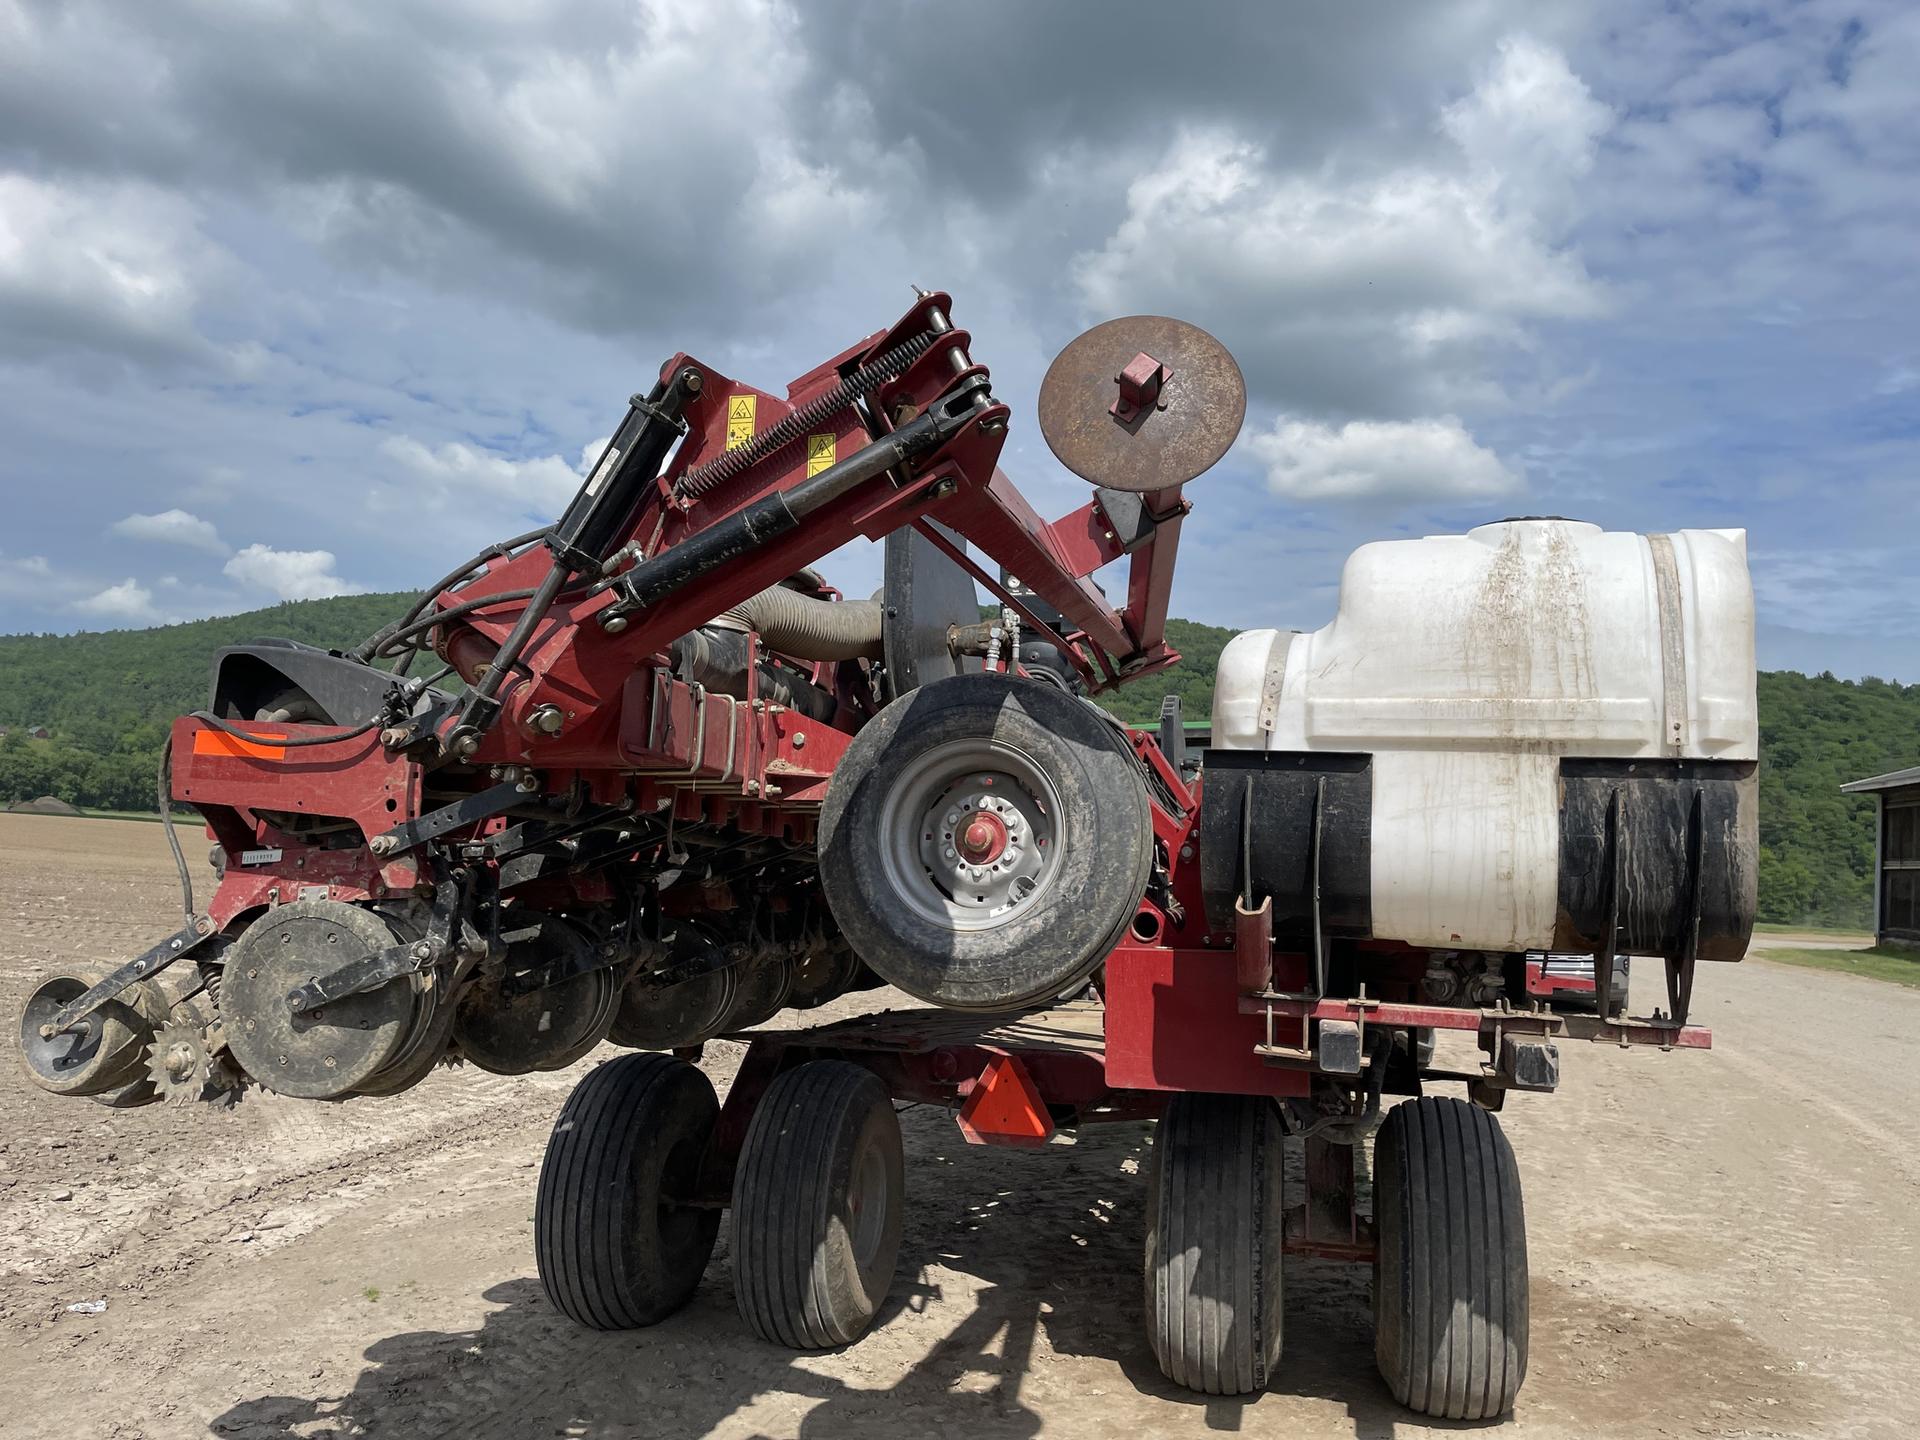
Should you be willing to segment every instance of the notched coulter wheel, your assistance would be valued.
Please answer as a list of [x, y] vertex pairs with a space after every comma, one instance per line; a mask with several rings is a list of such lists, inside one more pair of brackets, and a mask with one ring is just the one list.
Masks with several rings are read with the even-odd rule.
[[1038, 682], [984, 674], [941, 679], [892, 702], [858, 734], [834, 772], [819, 822], [819, 872], [835, 917], [859, 956], [885, 979], [916, 997], [953, 1008], [993, 1012], [1046, 1001], [1085, 980], [1123, 933], [1137, 909], [1152, 863], [1151, 811], [1138, 763], [1118, 731], [1087, 703]]

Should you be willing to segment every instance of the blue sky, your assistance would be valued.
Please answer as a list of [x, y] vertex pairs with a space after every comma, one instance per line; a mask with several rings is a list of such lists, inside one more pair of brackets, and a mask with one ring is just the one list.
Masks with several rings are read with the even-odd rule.
[[[249, 609], [278, 599], [417, 585], [484, 543], [556, 514], [629, 393], [678, 348], [771, 390], [904, 310], [912, 283], [946, 288], [1016, 418], [1005, 463], [1046, 511], [1081, 500], [1026, 418], [1045, 362], [1081, 328], [1118, 313], [1170, 312], [1208, 326], [1237, 353], [1250, 384], [1249, 424], [1230, 458], [1197, 485], [1173, 612], [1230, 626], [1324, 624], [1344, 555], [1370, 538], [1457, 530], [1511, 513], [1562, 513], [1625, 529], [1748, 528], [1765, 665], [1920, 680], [1920, 305], [1913, 265], [1920, 225], [1920, 10], [1904, 4], [1676, 5], [1065, 6], [873, 7], [848, 1], [638, 5], [605, 0], [318, 7], [198, 0], [167, 6], [0, 5], [0, 631], [105, 628]], [[877, 573], [865, 547], [837, 558], [832, 578], [858, 594]]]

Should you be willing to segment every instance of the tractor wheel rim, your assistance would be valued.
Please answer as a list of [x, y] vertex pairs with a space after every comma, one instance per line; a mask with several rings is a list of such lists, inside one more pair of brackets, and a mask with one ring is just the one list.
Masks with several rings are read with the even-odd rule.
[[1035, 906], [1054, 884], [1067, 838], [1058, 791], [1042, 767], [1020, 749], [985, 737], [950, 742], [926, 752], [904, 768], [882, 811], [880, 856], [892, 896], [921, 918], [949, 931], [978, 931], [1010, 924]]

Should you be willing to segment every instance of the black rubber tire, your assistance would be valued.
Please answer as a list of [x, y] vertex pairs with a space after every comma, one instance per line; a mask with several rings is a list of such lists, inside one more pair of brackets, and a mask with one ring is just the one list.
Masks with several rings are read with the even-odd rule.
[[104, 978], [104, 972], [86, 969], [49, 976], [28, 998], [21, 1015], [18, 1049], [25, 1074], [36, 1086], [53, 1094], [94, 1097], [124, 1089], [145, 1077], [154, 1030], [165, 1019], [170, 1003], [152, 981], [137, 982], [100, 1006], [72, 1032], [49, 1040], [39, 1035], [39, 1026]]
[[1422, 1414], [1453, 1420], [1487, 1420], [1511, 1410], [1527, 1367], [1529, 1303], [1525, 1228], [1519, 1177], [1512, 1149], [1492, 1114], [1456, 1098], [1421, 1098], [1391, 1109], [1376, 1139], [1374, 1193], [1377, 1246], [1374, 1276], [1375, 1349], [1379, 1369], [1397, 1401]]
[[[904, 1208], [904, 1162], [900, 1126], [887, 1089], [870, 1071], [843, 1061], [816, 1061], [779, 1075], [756, 1107], [739, 1159], [732, 1200], [730, 1242], [738, 1310], [757, 1335], [795, 1349], [823, 1349], [848, 1344], [865, 1332], [891, 1285], [898, 1259]], [[883, 1213], [876, 1219], [859, 1206], [855, 1180], [864, 1173], [877, 1182]], [[865, 1255], [855, 1248], [866, 1220]]]
[[[1102, 963], [1137, 912], [1153, 860], [1151, 809], [1140, 768], [1120, 733], [1088, 703], [1037, 681], [982, 674], [939, 679], [890, 703], [860, 731], [835, 769], [821, 811], [817, 843], [820, 877], [835, 918], [859, 956], [887, 981], [922, 1000], [950, 1008], [992, 1012], [1043, 1002], [1075, 988]], [[1058, 792], [1066, 834], [1054, 879], [1028, 910], [1000, 925], [972, 930], [940, 926], [896, 900], [882, 864], [884, 803], [908, 765], [931, 749], [959, 740], [983, 737], [1012, 746], [1045, 772]]]
[[1152, 1149], [1145, 1257], [1146, 1316], [1151, 1347], [1162, 1372], [1175, 1383], [1209, 1395], [1254, 1393], [1266, 1387], [1282, 1347], [1282, 1131], [1275, 1105], [1267, 1098], [1184, 1093], [1174, 1095], [1156, 1129]]
[[545, 1292], [556, 1309], [581, 1325], [602, 1331], [656, 1324], [685, 1304], [700, 1282], [718, 1235], [719, 1209], [674, 1204], [671, 1197], [691, 1191], [719, 1112], [710, 1080], [692, 1065], [666, 1055], [631, 1054], [598, 1065], [577, 1085], [556, 1120], [541, 1170], [534, 1220], [537, 1269]]

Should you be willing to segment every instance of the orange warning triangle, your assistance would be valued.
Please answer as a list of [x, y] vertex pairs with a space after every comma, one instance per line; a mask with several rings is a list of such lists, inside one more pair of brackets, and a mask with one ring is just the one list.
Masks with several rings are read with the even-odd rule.
[[1046, 1143], [1054, 1133], [1052, 1120], [1025, 1066], [1014, 1056], [994, 1054], [975, 1083], [956, 1120], [969, 1144], [1037, 1145]]

